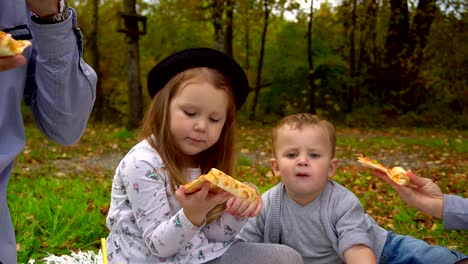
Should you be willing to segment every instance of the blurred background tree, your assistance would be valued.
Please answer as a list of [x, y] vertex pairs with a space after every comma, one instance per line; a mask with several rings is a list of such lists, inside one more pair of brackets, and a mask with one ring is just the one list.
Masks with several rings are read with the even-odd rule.
[[[145, 111], [150, 99], [146, 90], [146, 75], [153, 66], [169, 54], [185, 48], [202, 46], [220, 49], [233, 56], [246, 70], [252, 89], [247, 102], [241, 110], [241, 118], [249, 118], [263, 122], [273, 122], [283, 115], [298, 112], [315, 112], [347, 126], [433, 126], [468, 129], [468, 91], [467, 87], [468, 65], [467, 24], [468, 20], [466, 2], [459, 0], [420, 0], [416, 2], [405, 0], [341, 0], [337, 2], [276, 0], [136, 0], [136, 14], [147, 17], [147, 33], [139, 38], [139, 59], [142, 100], [136, 111]], [[100, 79], [97, 102], [93, 115], [96, 121], [100, 120], [127, 124], [132, 113], [129, 113], [127, 48], [124, 35], [117, 32], [119, 25], [119, 13], [124, 11], [123, 1], [105, 0], [69, 1], [80, 14], [78, 23], [85, 36], [85, 59], [98, 68]]]

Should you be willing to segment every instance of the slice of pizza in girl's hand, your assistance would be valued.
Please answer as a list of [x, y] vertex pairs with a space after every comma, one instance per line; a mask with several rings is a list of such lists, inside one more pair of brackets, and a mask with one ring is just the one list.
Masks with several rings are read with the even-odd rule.
[[256, 201], [259, 197], [258, 191], [247, 184], [242, 183], [228, 175], [219, 170], [213, 168], [207, 173], [209, 174], [202, 175], [193, 181], [189, 183], [184, 185], [186, 195], [199, 191], [203, 186], [204, 182], [210, 182], [210, 192], [218, 193], [224, 190], [230, 193], [235, 196], [247, 201], [250, 202]]
[[26, 48], [32, 44], [30, 41], [26, 40], [16, 40], [12, 38], [11, 34], [6, 33], [2, 31], [0, 31], [0, 57], [4, 57], [18, 55], [22, 54], [25, 48]]
[[405, 169], [401, 167], [394, 167], [390, 169], [386, 167], [379, 162], [375, 160], [369, 158], [362, 155], [357, 156], [357, 160], [360, 164], [365, 166], [369, 168], [376, 169], [383, 172], [394, 182], [400, 185], [408, 185], [409, 183], [409, 178], [406, 173]]

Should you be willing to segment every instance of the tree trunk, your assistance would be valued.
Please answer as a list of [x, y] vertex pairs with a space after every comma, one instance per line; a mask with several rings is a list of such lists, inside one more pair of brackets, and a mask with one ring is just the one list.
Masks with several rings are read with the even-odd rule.
[[[342, 3], [343, 17], [342, 15], [343, 27], [343, 35], [346, 36], [349, 34], [350, 30], [350, 15], [350, 0], [343, 0]], [[350, 86], [349, 82], [345, 82], [341, 85], [343, 86], [343, 90], [342, 99], [341, 97], [339, 98], [340, 104], [342, 104], [345, 112], [347, 111], [348, 107], [348, 103], [350, 100], [349, 95], [350, 97], [349, 89], [350, 91]], [[350, 52], [349, 52], [347, 47], [344, 47], [344, 49], [343, 56], [345, 61], [349, 61], [349, 56]], [[350, 76], [345, 76], [348, 77]]]
[[386, 42], [386, 48], [385, 61], [383, 67], [382, 75], [380, 79], [381, 81], [382, 95], [383, 103], [394, 108], [389, 113], [394, 114], [402, 108], [402, 95], [407, 76], [406, 71], [406, 66], [409, 48], [409, 17], [408, 13], [407, 0], [390, 0], [390, 7], [391, 11]]
[[407, 72], [408, 76], [407, 81], [410, 82], [404, 85], [410, 89], [407, 97], [406, 97], [408, 108], [407, 110], [414, 110], [417, 105], [424, 99], [425, 92], [421, 85], [412, 85], [417, 79], [422, 62], [425, 48], [427, 43], [427, 39], [430, 32], [430, 28], [435, 18], [435, 15], [437, 8], [435, 0], [419, 0], [418, 6], [413, 19], [413, 23], [411, 27], [410, 51], [411, 55], [409, 59]]
[[224, 1], [222, 1], [214, 0], [213, 9], [213, 22], [215, 38], [215, 49], [222, 51], [224, 51], [225, 38], [223, 30], [223, 9]]
[[350, 85], [348, 89], [348, 98], [347, 103], [346, 101], [347, 106], [345, 110], [347, 113], [351, 113], [354, 101], [356, 94], [356, 72], [355, 49], [355, 42], [356, 20], [356, 12], [357, 6], [356, 0], [352, 0], [351, 9], [351, 26], [349, 35], [350, 47], [349, 51], [350, 55], [349, 57], [350, 73], [350, 81], [351, 79]]
[[377, 13], [378, 4], [376, 0], [370, 0], [368, 4], [366, 13], [365, 14], [365, 19], [361, 23], [361, 35], [358, 60], [356, 64], [356, 78], [357, 76], [356, 86], [355, 103], [359, 100], [362, 93], [361, 87], [368, 86], [372, 91], [378, 86], [376, 82], [378, 73], [378, 59], [376, 39]]
[[270, 12], [268, 8], [268, 0], [264, 0], [263, 2], [264, 8], [264, 25], [262, 35], [260, 54], [256, 81], [255, 90], [253, 102], [251, 110], [249, 117], [250, 120], [253, 120], [255, 118], [255, 114], [256, 108], [258, 101], [258, 97], [260, 89], [261, 83], [261, 76], [263, 61], [264, 53], [264, 49], [266, 40], [266, 36], [268, 25], [269, 12]]
[[315, 83], [315, 76], [313, 60], [312, 47], [312, 36], [313, 14], [314, 14], [313, 7], [313, 0], [311, 0], [310, 11], [309, 19], [308, 24], [308, 46], [307, 50], [308, 58], [308, 64], [309, 68], [308, 75], [310, 92], [309, 95], [309, 112], [313, 114], [317, 113], [316, 112], [315, 95], [316, 88]]
[[98, 77], [97, 81], [96, 90], [96, 99], [94, 107], [94, 116], [96, 121], [102, 121], [103, 119], [104, 101], [102, 87], [101, 82], [101, 78], [102, 74], [100, 68], [100, 55], [97, 42], [98, 33], [99, 17], [99, 0], [93, 0], [92, 5], [93, 3], [93, 8], [92, 17], [90, 39], [89, 38], [90, 46], [90, 53], [91, 53], [93, 69], [95, 70]]
[[225, 37], [224, 50], [228, 55], [233, 56], [233, 48], [232, 44], [233, 38], [233, 8], [234, 8], [232, 0], [226, 0], [226, 4], [225, 8], [226, 12], [226, 28]]
[[250, 69], [249, 56], [250, 52], [249, 41], [250, 43], [249, 32], [249, 7], [248, 3], [249, 2], [245, 3], [245, 16], [244, 23], [245, 30], [244, 28], [245, 47], [245, 63], [244, 67], [246, 72]]
[[[138, 34], [127, 33], [126, 37], [128, 66], [128, 86], [129, 110], [127, 124], [127, 129], [131, 130], [138, 127], [143, 115], [142, 107], [142, 97], [140, 76], [139, 47]], [[131, 16], [137, 16], [135, 0], [124, 0], [123, 3], [124, 13]], [[138, 20], [126, 20], [125, 25], [127, 29], [138, 32]]]
[[396, 114], [403, 113], [416, 109], [419, 101], [423, 100], [425, 94], [421, 87], [417, 86], [417, 79], [423, 56], [424, 49], [427, 43], [427, 38], [430, 32], [431, 25], [435, 17], [436, 5], [435, 0], [420, 0], [413, 19], [413, 24], [410, 32], [408, 11], [407, 4], [407, 0], [390, 0], [392, 10], [387, 38], [386, 66], [384, 70], [382, 81], [382, 87], [384, 87], [384, 101], [394, 108], [392, 112]]

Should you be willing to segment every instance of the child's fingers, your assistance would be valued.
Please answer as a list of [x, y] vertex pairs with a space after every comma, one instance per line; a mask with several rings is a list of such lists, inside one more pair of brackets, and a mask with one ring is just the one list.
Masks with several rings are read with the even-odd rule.
[[176, 190], [175, 194], [176, 198], [179, 202], [180, 204], [181, 202], [181, 201], [185, 199], [185, 189], [183, 185], [182, 185]]
[[253, 217], [258, 215], [260, 212], [263, 206], [263, 200], [260, 198], [259, 198], [257, 203], [255, 203], [255, 209], [253, 213], [249, 214], [249, 217]]
[[211, 201], [217, 205], [225, 202], [229, 199], [231, 195], [228, 192], [224, 191], [216, 194], [209, 194], [207, 195], [211, 196]]
[[257, 205], [257, 203], [252, 203], [242, 200], [241, 201], [239, 205], [236, 209], [236, 210], [232, 212], [232, 214], [237, 216], [238, 217], [242, 217], [249, 216], [255, 212]]
[[238, 217], [242, 217], [247, 216], [254, 211], [254, 207], [255, 208], [252, 203], [246, 202], [248, 201], [243, 201], [239, 207], [236, 214]]
[[255, 211], [257, 206], [256, 207], [256, 203], [249, 203], [245, 202], [247, 203], [247, 208], [246, 206], [245, 210], [239, 211], [237, 215], [239, 217], [244, 217], [252, 215]]
[[236, 199], [236, 197], [231, 195], [228, 199], [226, 205], [226, 211], [229, 212], [232, 207], [232, 206]]
[[243, 200], [240, 199], [236, 197], [233, 197], [233, 199], [229, 199], [230, 203], [229, 207], [227, 209], [228, 213], [232, 214], [230, 215], [235, 215], [239, 212], [239, 208], [241, 207]]
[[209, 192], [210, 184], [209, 182], [205, 182], [202, 187], [199, 191], [193, 194], [197, 199], [199, 199], [203, 200], [207, 198]]
[[248, 208], [243, 212], [242, 216], [252, 217], [257, 216], [260, 212], [263, 206], [263, 203], [261, 198], [260, 197], [257, 201], [250, 203]]

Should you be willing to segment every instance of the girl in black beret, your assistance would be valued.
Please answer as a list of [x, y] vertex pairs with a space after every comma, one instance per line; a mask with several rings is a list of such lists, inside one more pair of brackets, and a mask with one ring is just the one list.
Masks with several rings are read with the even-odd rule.
[[206, 173], [212, 168], [216, 168], [230, 175], [234, 175], [236, 114], [244, 103], [249, 91], [248, 81], [242, 68], [229, 56], [219, 51], [205, 48], [196, 48], [181, 51], [169, 56], [154, 67], [148, 75], [148, 91], [153, 98], [142, 124], [142, 141], [132, 148], [117, 167], [113, 182], [110, 208], [106, 223], [110, 231], [107, 241], [107, 258], [110, 263], [224, 263], [302, 263], [302, 258], [297, 252], [284, 245], [242, 242], [235, 238], [249, 217], [255, 217], [262, 208], [262, 199], [249, 203], [224, 192], [216, 194], [209, 192], [209, 183], [195, 194], [186, 194], [183, 185]]

